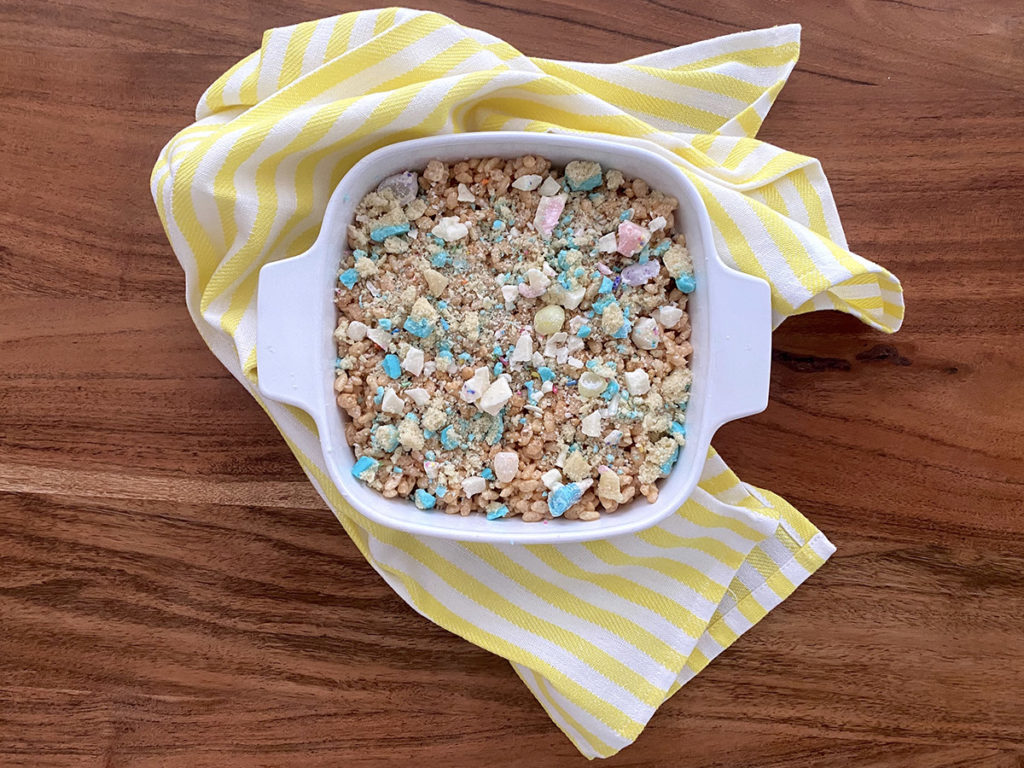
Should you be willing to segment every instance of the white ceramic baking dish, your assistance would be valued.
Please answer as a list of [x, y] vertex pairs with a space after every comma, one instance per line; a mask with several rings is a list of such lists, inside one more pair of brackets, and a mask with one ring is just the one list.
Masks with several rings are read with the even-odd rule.
[[[708, 213], [695, 187], [675, 165], [650, 150], [587, 137], [519, 132], [489, 132], [438, 136], [397, 143], [368, 154], [345, 175], [329, 199], [319, 237], [307, 253], [263, 266], [259, 277], [257, 358], [259, 387], [265, 397], [294, 405], [308, 413], [316, 423], [329, 475], [347, 501], [363, 515], [383, 525], [421, 535], [461, 540], [512, 543], [566, 542], [601, 539], [646, 529], [672, 513], [691, 495], [698, 481], [713, 433], [725, 422], [762, 411], [767, 406], [770, 358], [770, 291], [766, 283], [725, 266], [715, 251]], [[384, 498], [350, 475], [355, 457], [345, 438], [342, 411], [337, 407], [332, 386], [336, 348], [331, 336], [337, 322], [333, 299], [340, 259], [352, 263], [345, 232], [358, 202], [386, 176], [408, 169], [422, 169], [431, 158], [453, 161], [482, 156], [514, 157], [531, 153], [545, 156], [559, 166], [575, 159], [588, 159], [647, 181], [651, 186], [679, 199], [676, 228], [684, 233], [693, 261], [697, 288], [690, 298], [693, 381], [686, 422], [688, 440], [671, 474], [663, 480], [657, 503], [636, 500], [591, 523], [561, 519], [540, 523], [524, 523], [518, 517], [488, 521], [482, 514], [466, 517], [416, 509], [410, 501]]]

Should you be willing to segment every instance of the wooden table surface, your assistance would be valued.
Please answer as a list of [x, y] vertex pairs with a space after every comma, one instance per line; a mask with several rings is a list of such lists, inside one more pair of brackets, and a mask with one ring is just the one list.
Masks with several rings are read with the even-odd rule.
[[[0, 662], [0, 765], [42, 766], [579, 766], [585, 763], [503, 661], [439, 629], [408, 609], [368, 566], [312, 490], [268, 419], [205, 349], [184, 308], [182, 275], [164, 237], [148, 192], [148, 175], [160, 146], [185, 124], [206, 84], [258, 45], [263, 29], [356, 8], [346, 1], [11, 2], [0, 6]], [[715, 445], [745, 479], [784, 494], [833, 539], [839, 552], [815, 577], [663, 707], [636, 743], [606, 763], [611, 766], [993, 766], [1024, 766], [1024, 224], [1024, 37], [1021, 5], [1010, 0], [854, 0], [750, 3], [447, 0], [434, 8], [501, 35], [528, 54], [609, 61], [743, 29], [795, 21], [804, 24], [803, 56], [761, 133], [765, 139], [823, 160], [853, 249], [888, 266], [904, 280], [909, 311], [903, 332], [886, 338], [845, 316], [825, 312], [789, 321], [776, 333], [771, 405], [765, 413], [723, 429]]]

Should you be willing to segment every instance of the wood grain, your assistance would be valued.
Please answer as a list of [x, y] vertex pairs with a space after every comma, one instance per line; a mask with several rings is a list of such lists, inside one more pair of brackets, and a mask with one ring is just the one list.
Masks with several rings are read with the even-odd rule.
[[[148, 173], [161, 145], [184, 124], [207, 83], [258, 44], [264, 28], [367, 6], [307, 0], [285, 4], [249, 1], [151, 3], [10, 1], [0, 11], [0, 350], [0, 766], [388, 766], [413, 764], [573, 766], [585, 764], [503, 661], [448, 634], [411, 612], [372, 571], [316, 497], [266, 417], [204, 348], [183, 307], [183, 283], [148, 196]], [[606, 763], [611, 766], [1006, 767], [1024, 765], [1024, 287], [1024, 139], [1024, 37], [1021, 6], [1009, 0], [877, 0], [749, 2], [450, 0], [431, 5], [463, 22], [496, 31], [529, 54], [610, 61], [741, 29], [795, 21], [804, 23], [803, 57], [761, 133], [765, 139], [822, 159], [854, 249], [891, 267], [905, 282], [909, 312], [904, 331], [889, 339], [831, 312], [796, 318], [776, 332], [771, 406], [764, 414], [726, 427], [715, 444], [744, 478], [790, 498], [840, 546], [830, 564], [661, 709], [637, 743]]]

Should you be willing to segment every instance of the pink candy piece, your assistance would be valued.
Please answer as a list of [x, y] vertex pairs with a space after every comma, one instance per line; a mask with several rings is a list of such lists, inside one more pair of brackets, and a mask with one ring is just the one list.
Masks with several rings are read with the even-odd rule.
[[534, 221], [534, 226], [543, 237], [550, 237], [552, 231], [557, 224], [565, 207], [566, 199], [562, 194], [548, 197], [541, 197], [539, 202]]
[[621, 276], [624, 283], [630, 286], [640, 286], [645, 284], [656, 277], [660, 270], [660, 264], [656, 259], [652, 259], [646, 262], [629, 265], [622, 270]]
[[596, 265], [597, 270], [602, 274], [608, 276], [612, 275], [612, 270], [606, 265], [602, 262], [598, 262]]
[[637, 225], [631, 221], [626, 220], [619, 223], [617, 238], [617, 251], [628, 258], [641, 249], [650, 240], [650, 233], [644, 228]]

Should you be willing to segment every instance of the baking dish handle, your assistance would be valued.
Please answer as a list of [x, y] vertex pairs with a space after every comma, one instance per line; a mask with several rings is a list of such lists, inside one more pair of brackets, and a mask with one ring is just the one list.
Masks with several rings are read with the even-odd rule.
[[710, 362], [715, 390], [709, 397], [715, 428], [733, 420], [762, 412], [768, 405], [771, 352], [771, 294], [769, 285], [764, 281], [722, 265], [714, 286], [718, 290], [710, 303], [710, 323], [713, 342]]
[[260, 269], [257, 300], [257, 369], [259, 390], [264, 397], [299, 407], [320, 423], [319, 412], [323, 402], [325, 382], [316, 374], [323, 356], [317, 345], [325, 343], [324, 334], [325, 322], [322, 303], [312, 293], [318, 290], [320, 265], [315, 245], [309, 251], [297, 256], [267, 264]]

